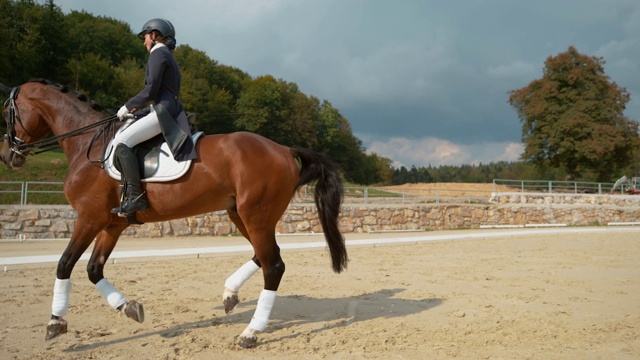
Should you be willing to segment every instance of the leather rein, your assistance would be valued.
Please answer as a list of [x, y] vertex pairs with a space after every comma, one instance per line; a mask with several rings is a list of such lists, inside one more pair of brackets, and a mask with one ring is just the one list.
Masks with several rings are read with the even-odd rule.
[[8, 141], [10, 150], [21, 156], [33, 155], [52, 150], [59, 147], [59, 141], [82, 134], [91, 129], [102, 127], [99, 131], [96, 131], [87, 150], [87, 159], [92, 162], [104, 163], [105, 159], [93, 160], [89, 159], [89, 153], [95, 141], [100, 134], [111, 134], [112, 138], [114, 131], [117, 117], [113, 115], [103, 119], [95, 123], [82, 127], [67, 133], [28, 143], [16, 136], [15, 127], [17, 122], [26, 133], [34, 137], [25, 127], [22, 122], [19, 114], [19, 110], [15, 102], [20, 90], [19, 86], [12, 89], [9, 97], [4, 104], [5, 108], [9, 106], [7, 122], [7, 134], [4, 135], [4, 139]]

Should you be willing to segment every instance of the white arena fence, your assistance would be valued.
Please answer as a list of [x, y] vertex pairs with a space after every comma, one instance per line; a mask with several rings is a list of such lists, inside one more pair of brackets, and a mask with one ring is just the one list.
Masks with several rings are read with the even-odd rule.
[[[464, 188], [464, 184], [460, 184], [460, 189], [440, 189], [425, 183], [424, 187], [416, 188], [383, 187], [367, 186], [345, 186], [344, 193], [344, 204], [419, 204], [461, 203], [474, 204], [488, 204], [491, 197], [499, 193], [512, 192], [572, 194], [593, 194], [610, 195], [614, 184], [607, 183], [557, 181], [518, 180], [495, 179], [493, 183], [493, 190], [473, 190]], [[55, 204], [68, 205], [64, 196], [62, 182], [12, 181], [0, 181], [0, 205], [24, 205], [33, 204], [48, 205]], [[304, 186], [293, 199], [291, 203], [313, 203], [313, 186]]]

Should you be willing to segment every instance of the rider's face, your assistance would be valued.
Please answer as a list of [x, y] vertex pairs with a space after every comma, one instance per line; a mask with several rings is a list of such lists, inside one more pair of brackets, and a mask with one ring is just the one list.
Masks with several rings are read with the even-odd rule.
[[153, 33], [146, 33], [144, 37], [144, 45], [147, 49], [147, 51], [150, 51], [153, 46]]

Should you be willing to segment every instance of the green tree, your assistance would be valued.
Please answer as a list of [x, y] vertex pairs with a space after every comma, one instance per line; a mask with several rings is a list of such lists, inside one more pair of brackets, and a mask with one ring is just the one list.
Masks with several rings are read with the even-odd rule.
[[284, 110], [282, 114], [289, 130], [289, 139], [288, 143], [292, 146], [310, 148], [316, 148], [318, 144], [315, 128], [318, 117], [318, 112], [319, 100], [314, 97], [309, 97], [299, 91], [297, 85], [291, 83], [287, 83], [287, 90], [284, 92], [287, 104], [286, 110]]
[[31, 0], [12, 1], [0, 0], [0, 49], [2, 56], [0, 62], [0, 82], [15, 86], [37, 77], [48, 77], [64, 64], [66, 60], [67, 48], [63, 40], [53, 35], [59, 32], [65, 33], [64, 17], [60, 9], [49, 0], [45, 5], [40, 5]]
[[244, 88], [244, 85], [251, 77], [245, 72], [237, 68], [221, 64], [217, 64], [214, 70], [213, 85], [219, 88], [223, 89], [231, 95], [234, 102], [239, 98]]
[[375, 164], [366, 164], [367, 159], [362, 146], [362, 142], [353, 135], [349, 122], [342, 115], [338, 109], [334, 108], [330, 102], [325, 100], [323, 101], [318, 110], [318, 117], [316, 123], [316, 137], [318, 141], [318, 147], [315, 149], [322, 152], [341, 166], [348, 180], [360, 184], [370, 184], [375, 182], [369, 174], [376, 173]]
[[55, 5], [53, 0], [47, 0], [45, 5], [42, 8], [42, 14], [40, 32], [43, 39], [42, 48], [38, 49], [43, 54], [43, 60], [41, 64], [42, 77], [49, 77], [53, 76], [58, 82], [61, 77], [58, 77], [59, 69], [64, 66], [68, 58], [70, 51], [68, 45], [58, 39], [56, 34], [60, 32], [64, 34], [68, 31], [68, 27], [66, 23], [64, 15], [59, 7]]
[[71, 56], [76, 58], [82, 55], [90, 53], [98, 56], [113, 66], [116, 66], [126, 59], [131, 58], [136, 59], [142, 63], [146, 62], [147, 53], [142, 41], [132, 32], [130, 26], [125, 22], [106, 17], [96, 17], [86, 12], [71, 11], [65, 18], [65, 22], [69, 32], [66, 34], [67, 48], [72, 51]]
[[610, 80], [604, 71], [605, 61], [601, 58], [582, 55], [573, 47], [569, 47], [567, 51], [556, 56], [547, 58], [542, 78], [532, 82], [527, 86], [520, 89], [510, 91], [509, 102], [515, 109], [522, 124], [522, 139], [526, 147], [521, 158], [541, 168], [547, 167], [560, 168], [566, 172], [567, 179], [578, 179], [602, 181], [610, 181], [618, 169], [628, 166], [633, 159], [633, 155], [638, 146], [638, 122], [627, 118], [622, 114], [631, 97], [626, 90]]
[[284, 106], [281, 89], [277, 80], [273, 77], [268, 75], [255, 78], [257, 79], [248, 80], [236, 104], [237, 110], [239, 114], [236, 125], [239, 129], [257, 133], [270, 139], [277, 142], [284, 142], [285, 138], [282, 133], [286, 131], [286, 126], [280, 112], [284, 111]]
[[83, 54], [79, 59], [70, 59], [67, 65], [67, 72], [74, 74], [75, 80], [73, 83], [75, 89], [82, 92], [92, 94], [93, 99], [105, 106], [113, 107], [122, 102], [121, 99], [114, 98], [114, 92], [112, 87], [115, 83], [116, 73], [115, 69], [111, 67], [107, 61], [103, 59], [98, 55], [91, 53]]
[[15, 72], [13, 63], [8, 56], [13, 42], [13, 32], [11, 20], [13, 11], [14, 11], [12, 0], [0, 0], [0, 23], [5, 25], [0, 27], [0, 53], [5, 55], [0, 57], [0, 82], [9, 85], [13, 85], [12, 79], [8, 76]]
[[296, 84], [276, 79], [269, 75], [265, 75], [252, 80], [246, 81], [245, 86], [236, 104], [238, 117], [235, 123], [239, 129], [258, 133], [275, 141], [290, 146], [312, 147], [316, 142], [315, 135], [315, 123], [318, 99], [310, 98], [300, 92]]
[[[214, 62], [210, 67], [213, 70], [207, 78], [209, 89], [208, 93], [200, 94], [206, 98], [200, 101], [207, 107], [198, 109], [196, 106], [192, 111], [191, 104], [187, 107], [187, 111], [198, 112], [198, 127], [208, 133], [228, 133], [237, 131], [236, 121], [239, 115], [235, 109], [237, 100], [242, 92], [245, 84], [250, 80], [249, 75], [239, 69]], [[191, 74], [197, 79], [201, 79], [202, 75], [197, 72], [193, 72], [190, 65], [185, 64], [184, 70]], [[188, 78], [183, 81], [184, 86], [189, 86]]]
[[209, 134], [229, 132], [235, 129], [233, 122], [235, 118], [230, 116], [233, 106], [233, 100], [229, 93], [216, 85], [217, 69], [218, 65], [216, 61], [211, 59], [202, 51], [194, 49], [187, 45], [180, 45], [173, 54], [180, 65], [182, 76], [182, 85], [180, 97], [188, 113], [197, 113], [197, 128]]
[[368, 155], [368, 157], [374, 165], [376, 170], [376, 178], [375, 182], [384, 185], [392, 185], [393, 181], [394, 170], [392, 165], [393, 161], [391, 159], [377, 155], [376, 153], [372, 153]]
[[116, 109], [123, 105], [122, 104], [141, 90], [144, 84], [145, 72], [143, 67], [137, 59], [129, 58], [119, 64], [114, 70], [114, 82], [111, 87], [112, 89], [112, 96], [115, 102], [111, 104], [103, 104]]

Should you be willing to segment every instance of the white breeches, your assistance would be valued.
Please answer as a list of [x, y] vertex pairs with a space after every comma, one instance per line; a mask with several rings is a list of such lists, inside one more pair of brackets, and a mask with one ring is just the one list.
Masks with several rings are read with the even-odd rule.
[[131, 148], [136, 145], [153, 137], [161, 133], [161, 129], [156, 112], [152, 107], [149, 114], [135, 121], [128, 127], [116, 135], [113, 142], [114, 146], [120, 143], [123, 143]]

